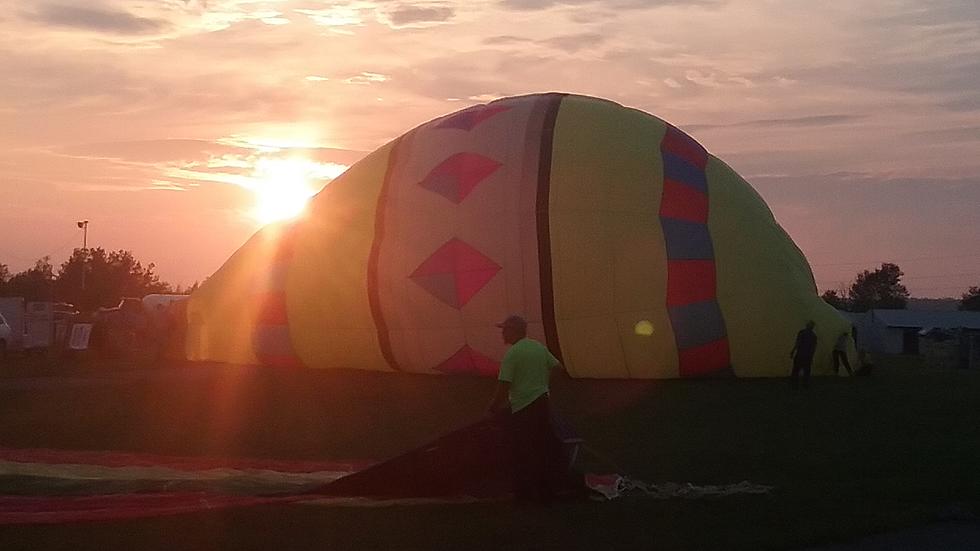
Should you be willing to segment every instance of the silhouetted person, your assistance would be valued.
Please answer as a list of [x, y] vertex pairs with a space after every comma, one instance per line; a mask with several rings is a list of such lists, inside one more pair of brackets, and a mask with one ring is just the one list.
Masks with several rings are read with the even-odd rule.
[[813, 330], [815, 326], [815, 322], [811, 320], [807, 322], [806, 327], [802, 330], [798, 332], [795, 343], [790, 355], [793, 360], [793, 366], [791, 374], [791, 381], [794, 388], [798, 387], [798, 377], [802, 370], [803, 387], [808, 388], [813, 358], [816, 350], [817, 338]]
[[495, 414], [506, 409], [510, 410], [509, 422], [512, 434], [513, 452], [512, 462], [514, 498], [520, 502], [548, 503], [553, 499], [559, 466], [560, 445], [553, 432], [549, 399], [550, 370], [561, 365], [543, 344], [526, 336], [527, 323], [521, 316], [511, 316], [497, 326], [502, 329], [502, 338], [510, 346], [501, 363], [496, 392], [488, 408], [488, 414]]
[[848, 333], [844, 332], [837, 338], [833, 352], [833, 367], [835, 375], [839, 375], [839, 367], [842, 363], [850, 376], [854, 375], [847, 355]]

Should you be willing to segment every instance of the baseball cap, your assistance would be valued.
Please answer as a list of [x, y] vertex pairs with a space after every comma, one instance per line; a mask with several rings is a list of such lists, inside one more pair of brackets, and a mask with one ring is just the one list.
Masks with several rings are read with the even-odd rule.
[[518, 315], [510, 315], [502, 322], [497, 324], [497, 327], [504, 328], [511, 328], [523, 330], [526, 330], [527, 326], [527, 322], [522, 316]]

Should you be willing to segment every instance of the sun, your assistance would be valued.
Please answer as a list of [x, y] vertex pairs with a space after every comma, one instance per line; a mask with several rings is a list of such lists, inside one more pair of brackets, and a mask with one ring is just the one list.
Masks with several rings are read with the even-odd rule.
[[250, 214], [259, 223], [263, 225], [295, 218], [303, 213], [311, 197], [317, 192], [311, 182], [314, 176], [310, 167], [317, 164], [304, 159], [260, 159], [255, 166], [252, 189], [255, 202]]

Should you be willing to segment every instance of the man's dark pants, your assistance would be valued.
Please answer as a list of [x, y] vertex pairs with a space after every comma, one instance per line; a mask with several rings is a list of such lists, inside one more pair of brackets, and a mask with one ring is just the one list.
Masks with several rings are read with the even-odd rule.
[[802, 373], [803, 388], [808, 388], [812, 364], [812, 357], [805, 358], [798, 355], [794, 360], [793, 368], [791, 374], [791, 382], [795, 389], [798, 385], [798, 377], [801, 371]]
[[510, 421], [513, 438], [513, 487], [515, 499], [519, 501], [546, 503], [553, 500], [558, 466], [556, 461], [560, 455], [560, 445], [552, 430], [549, 399], [547, 395], [543, 395], [526, 407], [510, 415]]
[[838, 350], [833, 350], [833, 366], [835, 375], [838, 373], [840, 364], [842, 363], [846, 369], [849, 375], [853, 375], [853, 372], [851, 366], [847, 357], [846, 352]]

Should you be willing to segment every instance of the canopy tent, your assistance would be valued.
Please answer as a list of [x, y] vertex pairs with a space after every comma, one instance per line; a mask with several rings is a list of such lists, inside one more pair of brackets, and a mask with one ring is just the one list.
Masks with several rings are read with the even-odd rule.
[[662, 378], [712, 376], [776, 376], [786, 374], [795, 333], [812, 319], [819, 337], [814, 372], [830, 373], [831, 346], [851, 324], [818, 297], [809, 263], [749, 184], [685, 133], [654, 116], [601, 99], [566, 94], [539, 94], [504, 99], [464, 109], [421, 125], [366, 156], [314, 197], [305, 216], [289, 225], [265, 226], [188, 299], [184, 353], [189, 360], [284, 366], [495, 375], [505, 347], [494, 324], [513, 312], [528, 318], [530, 335], [546, 343], [574, 378]]

